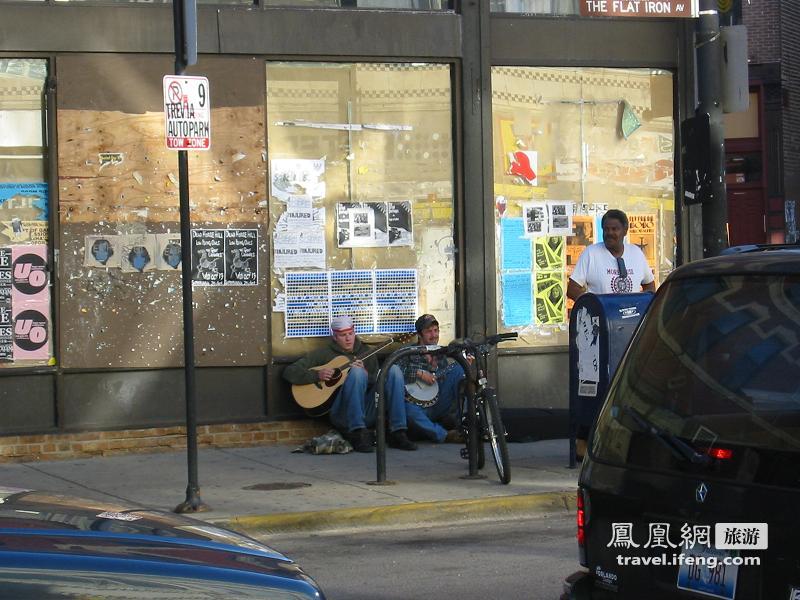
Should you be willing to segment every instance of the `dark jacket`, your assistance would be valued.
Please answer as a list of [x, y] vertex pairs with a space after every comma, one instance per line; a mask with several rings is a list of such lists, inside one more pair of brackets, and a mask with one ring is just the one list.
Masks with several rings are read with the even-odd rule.
[[[314, 383], [318, 381], [318, 373], [310, 368], [324, 365], [338, 356], [345, 356], [351, 361], [369, 354], [374, 349], [361, 342], [357, 337], [354, 344], [353, 354], [346, 352], [330, 337], [324, 347], [313, 350], [307, 355], [294, 362], [284, 370], [283, 377], [293, 385]], [[378, 366], [377, 353], [362, 361], [368, 373], [369, 386], [374, 385], [377, 379]]]

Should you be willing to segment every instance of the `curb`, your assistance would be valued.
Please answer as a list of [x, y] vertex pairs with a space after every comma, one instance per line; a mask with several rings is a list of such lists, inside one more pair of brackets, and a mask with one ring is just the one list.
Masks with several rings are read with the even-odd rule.
[[410, 524], [435, 524], [491, 518], [498, 519], [550, 513], [570, 513], [575, 510], [576, 492], [546, 492], [533, 494], [471, 499], [410, 503], [382, 506], [233, 517], [214, 522], [219, 525], [250, 534], [269, 534], [356, 528], [376, 528]]

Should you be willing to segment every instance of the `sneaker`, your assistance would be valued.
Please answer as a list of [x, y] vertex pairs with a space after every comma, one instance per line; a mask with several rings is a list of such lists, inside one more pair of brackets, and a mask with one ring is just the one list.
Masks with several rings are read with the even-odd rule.
[[387, 442], [389, 447], [403, 450], [412, 451], [417, 450], [417, 445], [409, 440], [406, 434], [406, 430], [395, 430], [397, 431], [390, 432], [387, 437]]
[[375, 451], [373, 444], [373, 440], [370, 431], [364, 428], [361, 428], [348, 433], [344, 436], [350, 443], [355, 451], [365, 453], [371, 453]]
[[443, 442], [446, 443], [454, 443], [461, 444], [465, 442], [463, 434], [460, 430], [452, 429], [447, 432], [446, 436]]

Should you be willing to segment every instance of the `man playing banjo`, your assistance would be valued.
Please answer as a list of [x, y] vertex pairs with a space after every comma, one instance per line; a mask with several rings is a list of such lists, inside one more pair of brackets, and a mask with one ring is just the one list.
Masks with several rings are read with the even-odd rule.
[[[387, 380], [387, 396], [394, 398], [400, 396], [405, 386], [405, 405], [408, 428], [412, 432], [437, 443], [462, 441], [460, 433], [457, 429], [456, 410], [456, 401], [459, 383], [464, 379], [464, 372], [459, 364], [445, 357], [437, 357], [430, 355], [411, 355], [401, 359], [390, 369]], [[418, 336], [418, 345], [439, 345], [439, 323], [433, 314], [424, 314], [415, 321], [415, 326]]]

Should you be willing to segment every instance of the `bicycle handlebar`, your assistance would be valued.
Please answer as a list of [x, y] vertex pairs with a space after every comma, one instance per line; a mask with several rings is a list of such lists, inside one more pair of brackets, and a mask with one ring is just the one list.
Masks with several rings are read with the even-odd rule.
[[482, 351], [501, 342], [517, 339], [518, 335], [516, 331], [492, 335], [487, 337], [481, 341], [474, 341], [469, 338], [457, 339], [452, 341], [446, 348], [447, 354], [458, 353], [464, 351]]

